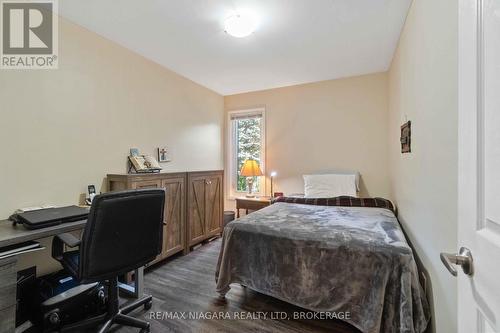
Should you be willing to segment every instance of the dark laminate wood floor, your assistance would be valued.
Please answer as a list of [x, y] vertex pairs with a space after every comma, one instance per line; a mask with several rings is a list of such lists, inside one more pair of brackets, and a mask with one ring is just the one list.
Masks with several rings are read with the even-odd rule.
[[[285, 313], [292, 317], [294, 311], [305, 311], [297, 307], [234, 284], [226, 296], [227, 302], [219, 302], [215, 287], [214, 274], [221, 242], [219, 239], [198, 248], [186, 256], [179, 256], [149, 270], [145, 276], [145, 284], [146, 292], [154, 296], [152, 312], [168, 313], [180, 316], [182, 312], [199, 314], [203, 313], [221, 312], [228, 315], [233, 319], [212, 320], [206, 319], [184, 319], [180, 318], [170, 319], [150, 319], [150, 311], [146, 311], [141, 308], [130, 314], [140, 318], [147, 318], [151, 324], [151, 332], [179, 332], [183, 333], [198, 332], [202, 333], [221, 332], [321, 332], [346, 333], [358, 333], [359, 331], [346, 323], [338, 320], [304, 320], [282, 319], [255, 319], [235, 320], [233, 316], [242, 313], [246, 316], [256, 312], [267, 313], [268, 318], [274, 312]], [[117, 326], [113, 331], [118, 332], [136, 332], [139, 330]]]

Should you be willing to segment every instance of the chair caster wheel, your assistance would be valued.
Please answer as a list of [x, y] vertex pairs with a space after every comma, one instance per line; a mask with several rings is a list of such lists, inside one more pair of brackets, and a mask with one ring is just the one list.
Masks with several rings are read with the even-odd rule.
[[144, 308], [145, 310], [149, 310], [151, 309], [153, 304], [152, 300], [149, 301], [144, 304]]
[[141, 329], [140, 332], [141, 333], [149, 333], [150, 331], [150, 325], [148, 322], [148, 327], [146, 328]]
[[54, 312], [50, 314], [48, 318], [50, 323], [54, 325], [58, 325], [60, 323], [60, 319], [58, 313], [56, 312]]

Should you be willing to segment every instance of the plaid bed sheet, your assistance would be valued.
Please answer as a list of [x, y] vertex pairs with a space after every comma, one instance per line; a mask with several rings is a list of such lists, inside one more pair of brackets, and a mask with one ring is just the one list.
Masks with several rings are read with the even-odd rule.
[[280, 197], [272, 199], [272, 203], [280, 202], [289, 203], [302, 204], [324, 206], [334, 206], [357, 207], [367, 207], [384, 208], [396, 213], [395, 208], [391, 201], [386, 199], [377, 197], [373, 198], [359, 198], [348, 196], [343, 196], [328, 198], [315, 198], [293, 197], [288, 197]]

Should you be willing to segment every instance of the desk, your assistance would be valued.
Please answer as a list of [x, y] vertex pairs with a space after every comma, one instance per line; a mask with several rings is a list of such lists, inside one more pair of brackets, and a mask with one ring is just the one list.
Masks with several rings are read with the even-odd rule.
[[0, 220], [0, 248], [7, 246], [49, 237], [64, 233], [83, 229], [86, 223], [86, 220], [77, 221], [39, 229], [29, 230], [24, 227], [25, 226], [19, 225], [13, 226], [11, 221], [7, 220]]
[[[0, 220], [0, 248], [11, 245], [19, 244], [25, 242], [38, 240], [49, 237], [68, 232], [80, 230], [84, 229], [87, 220], [76, 221], [39, 229], [29, 230], [21, 225], [13, 226], [11, 221], [7, 220]], [[136, 298], [143, 296], [144, 281], [143, 272], [143, 266], [135, 271], [135, 282], [133, 287], [125, 284], [120, 284], [120, 290]], [[4, 332], [3, 327], [5, 328], [4, 324], [10, 322], [13, 318], [6, 318], [0, 314], [0, 333]], [[12, 282], [10, 281], [3, 281], [7, 274], [3, 274], [0, 269], [0, 288]], [[15, 266], [16, 261], [15, 257], [10, 257], [8, 263], [9, 267]], [[0, 301], [0, 308], [2, 304]], [[7, 329], [5, 332], [9, 332]]]

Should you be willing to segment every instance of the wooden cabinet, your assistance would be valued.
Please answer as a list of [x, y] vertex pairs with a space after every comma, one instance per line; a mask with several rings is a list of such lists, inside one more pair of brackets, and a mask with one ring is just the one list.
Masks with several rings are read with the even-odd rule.
[[186, 185], [186, 173], [158, 173], [156, 174], [142, 174], [108, 175], [108, 191], [131, 189], [156, 188], [166, 188], [166, 193], [164, 215], [163, 241], [161, 254], [153, 261], [149, 265], [153, 264], [181, 251], [187, 250], [185, 238], [186, 232], [186, 224], [185, 220], [186, 212], [186, 195], [185, 191]]
[[223, 214], [223, 171], [216, 171], [214, 172], [196, 172], [188, 173], [187, 212], [187, 246], [193, 246], [207, 239], [220, 234], [222, 226]]
[[116, 191], [130, 189], [153, 188], [166, 188], [166, 195], [164, 213], [164, 223], [162, 252], [151, 264], [155, 263], [181, 251], [185, 253], [189, 252], [189, 247], [212, 237], [220, 234], [223, 216], [223, 171], [206, 171], [206, 172], [138, 174], [107, 174], [108, 191]]
[[204, 240], [206, 232], [205, 227], [205, 201], [206, 180], [204, 176], [188, 175], [188, 184], [189, 188], [188, 193], [188, 221], [187, 225], [188, 231], [188, 244], [193, 245]]
[[162, 187], [167, 189], [166, 194], [165, 212], [164, 214], [165, 218], [164, 241], [163, 245], [162, 258], [165, 258], [180, 251], [186, 250], [186, 244], [185, 240], [186, 230], [185, 221], [186, 209], [185, 190], [186, 178], [184, 174], [179, 176], [165, 178], [162, 182]]
[[15, 331], [16, 294], [16, 258], [14, 257], [4, 259], [0, 259], [0, 290], [1, 294], [0, 301], [0, 333], [11, 333]]

